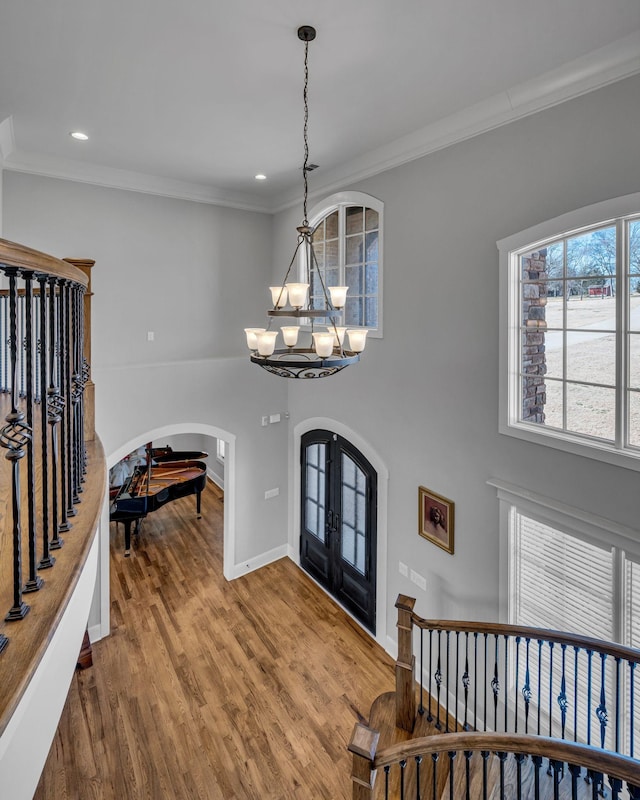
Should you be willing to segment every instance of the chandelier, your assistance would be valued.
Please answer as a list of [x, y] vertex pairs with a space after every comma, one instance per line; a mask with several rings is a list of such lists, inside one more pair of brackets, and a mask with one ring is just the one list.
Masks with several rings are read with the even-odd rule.
[[[313, 246], [313, 231], [307, 219], [308, 173], [316, 167], [309, 164], [308, 129], [308, 43], [316, 38], [316, 30], [309, 25], [298, 28], [298, 38], [305, 44], [304, 67], [304, 162], [302, 170], [304, 183], [303, 220], [299, 227], [296, 247], [282, 284], [270, 287], [273, 308], [267, 312], [270, 319], [266, 328], [245, 328], [247, 345], [251, 351], [251, 361], [275, 375], [290, 378], [319, 378], [329, 376], [358, 361], [365, 347], [367, 328], [348, 328], [341, 324], [349, 286], [326, 286], [323, 273], [319, 266]], [[309, 284], [289, 281], [291, 271], [301, 260], [308, 273], [317, 277], [313, 300], [309, 299]], [[274, 319], [287, 317], [296, 320], [298, 324], [282, 326], [275, 330], [271, 330]], [[277, 346], [280, 335], [284, 346]], [[301, 336], [307, 339], [306, 344], [299, 341]]]

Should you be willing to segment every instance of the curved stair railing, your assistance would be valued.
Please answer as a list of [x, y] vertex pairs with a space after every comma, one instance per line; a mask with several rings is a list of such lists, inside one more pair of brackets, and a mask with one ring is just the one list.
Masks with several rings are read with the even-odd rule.
[[[395, 726], [401, 740], [414, 732], [415, 740], [380, 743], [377, 730], [357, 724], [349, 749], [354, 754], [353, 797], [361, 800], [372, 798], [376, 771], [393, 762], [400, 765], [397, 779], [391, 785], [390, 794], [374, 796], [441, 799], [453, 767], [450, 763], [427, 789], [414, 776], [409, 790], [401, 784], [438, 752], [438, 763], [449, 762], [455, 752], [476, 777], [466, 786], [455, 776], [455, 797], [573, 797], [566, 785], [558, 796], [560, 775], [583, 775], [601, 792], [604, 786], [602, 775], [612, 777], [607, 790], [613, 797], [622, 796], [621, 781], [630, 785], [625, 796], [640, 797], [640, 762], [636, 758], [636, 741], [640, 733], [636, 710], [640, 701], [637, 673], [640, 651], [610, 642], [552, 630], [490, 623], [424, 619], [414, 612], [415, 599], [400, 594], [397, 601], [398, 656], [396, 663]], [[558, 779], [541, 794], [535, 794], [537, 759], [548, 759], [547, 772]], [[515, 793], [504, 795], [500, 787], [508, 764], [508, 786], [519, 786], [523, 764], [528, 768], [527, 777]], [[483, 769], [493, 763], [494, 777], [491, 787], [484, 784]], [[480, 761], [471, 759], [471, 753], [480, 752]]]
[[[0, 460], [0, 640], [0, 735], [17, 705], [65, 607], [98, 526], [106, 480], [104, 456], [93, 429], [93, 385], [90, 379], [90, 338], [84, 334], [90, 314], [89, 295], [91, 261], [64, 261], [0, 238], [0, 453], [6, 456]], [[59, 565], [53, 567], [68, 535], [69, 545], [58, 557]]]
[[349, 748], [353, 755], [353, 800], [389, 800], [397, 798], [412, 800], [475, 800], [482, 798], [507, 799], [555, 800], [562, 798], [577, 800], [608, 798], [638, 800], [640, 796], [640, 763], [634, 759], [581, 744], [536, 735], [468, 732], [441, 734], [419, 738], [376, 751], [377, 733], [357, 723]]

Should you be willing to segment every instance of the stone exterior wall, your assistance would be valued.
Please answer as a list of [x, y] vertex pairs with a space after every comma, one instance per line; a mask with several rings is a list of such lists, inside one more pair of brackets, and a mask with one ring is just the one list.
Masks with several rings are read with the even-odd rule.
[[546, 267], [546, 248], [521, 258], [522, 280], [522, 374], [522, 420], [543, 424], [545, 420], [544, 408], [546, 400], [546, 389], [544, 376], [546, 372], [545, 343], [547, 288], [546, 283], [541, 283], [547, 278]]

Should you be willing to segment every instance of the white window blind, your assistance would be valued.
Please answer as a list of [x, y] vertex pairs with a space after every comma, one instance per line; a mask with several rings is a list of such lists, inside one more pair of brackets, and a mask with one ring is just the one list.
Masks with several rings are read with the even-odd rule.
[[[621, 643], [636, 648], [640, 647], [640, 563], [619, 549], [603, 543], [598, 544], [545, 523], [511, 505], [509, 521], [510, 572], [509, 591], [509, 617], [512, 624], [553, 629]], [[577, 694], [578, 715], [576, 720], [567, 719], [567, 738], [574, 738], [576, 724], [578, 741], [599, 743], [600, 732], [594, 712], [600, 702], [602, 663], [598, 655], [594, 653], [590, 693], [587, 662], [581, 652], [577, 674], [577, 688], [573, 679], [574, 653], [569, 649], [567, 657], [568, 674], [566, 691], [572, 708]], [[606, 731], [606, 747], [613, 749], [613, 719], [615, 687], [615, 664], [610, 657], [606, 663], [606, 692], [609, 721]], [[622, 739], [628, 747], [630, 742], [629, 672], [625, 669], [622, 674], [621, 699]], [[634, 706], [633, 733], [636, 746], [640, 739], [640, 673], [634, 677], [633, 702]], [[549, 697], [549, 653], [543, 650], [541, 666], [542, 697]], [[538, 651], [534, 643], [531, 648], [531, 675], [538, 674]], [[556, 675], [550, 695], [555, 698], [558, 690], [559, 675]], [[546, 726], [549, 715], [543, 706], [542, 717]], [[615, 567], [618, 559], [623, 568], [618, 572]]]
[[614, 589], [613, 585], [614, 561], [612, 549], [605, 546], [600, 547], [524, 515], [513, 507], [511, 546], [511, 623], [573, 632], [608, 640], [614, 639]]

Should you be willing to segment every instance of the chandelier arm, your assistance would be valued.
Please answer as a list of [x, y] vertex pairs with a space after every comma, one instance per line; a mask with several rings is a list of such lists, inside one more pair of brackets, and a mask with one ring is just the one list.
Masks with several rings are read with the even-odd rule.
[[[325, 299], [327, 309], [336, 310], [331, 301], [326, 286], [322, 273], [320, 269], [310, 236], [309, 235], [308, 242], [313, 262], [315, 263], [316, 271], [320, 281]], [[335, 315], [330, 317], [331, 322], [341, 355], [344, 356], [344, 349], [339, 337], [335, 320]]]
[[[284, 287], [286, 283], [294, 263], [295, 263], [298, 252], [305, 238], [301, 235], [298, 240], [295, 250], [282, 283], [282, 287]], [[274, 305], [274, 310], [276, 307]]]

